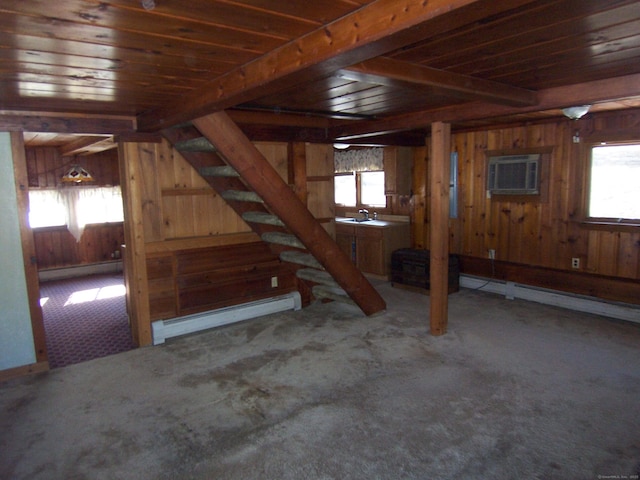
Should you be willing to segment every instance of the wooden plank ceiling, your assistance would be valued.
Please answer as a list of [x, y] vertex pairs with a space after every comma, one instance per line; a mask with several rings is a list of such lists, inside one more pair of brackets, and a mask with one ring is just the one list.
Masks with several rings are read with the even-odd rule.
[[[224, 108], [252, 139], [331, 141], [339, 139], [353, 143], [421, 143], [431, 121], [451, 121], [454, 129], [491, 123], [519, 122], [560, 115], [560, 107], [593, 102], [595, 110], [640, 106], [640, 1], [623, 0], [316, 0], [312, 2], [264, 0], [28, 0], [0, 0], [0, 129], [26, 131], [28, 145], [75, 143], [66, 150], [91, 154], [91, 137], [105, 149], [111, 135], [139, 131], [150, 132]], [[91, 135], [89, 139], [73, 138], [79, 134]]]

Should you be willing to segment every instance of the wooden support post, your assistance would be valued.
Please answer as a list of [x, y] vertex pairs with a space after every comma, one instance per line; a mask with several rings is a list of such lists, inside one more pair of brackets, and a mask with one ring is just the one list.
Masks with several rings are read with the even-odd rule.
[[432, 335], [442, 335], [446, 333], [448, 317], [448, 263], [449, 193], [450, 159], [450, 124], [435, 122], [432, 126], [430, 165], [430, 295], [430, 331]]
[[294, 190], [303, 204], [307, 205], [307, 195], [306, 152], [306, 146], [304, 142], [291, 142], [288, 146], [288, 156], [289, 166], [288, 170], [289, 176], [289, 184], [294, 186]]
[[123, 197], [125, 220], [124, 224], [125, 244], [124, 260], [125, 278], [128, 311], [132, 336], [135, 343], [139, 346], [152, 345], [152, 340], [149, 298], [149, 291], [146, 262], [145, 227], [145, 218], [144, 214], [145, 204], [145, 180], [141, 164], [144, 156], [155, 158], [155, 149], [153, 144], [142, 144], [127, 142], [120, 142], [118, 146], [120, 173]]

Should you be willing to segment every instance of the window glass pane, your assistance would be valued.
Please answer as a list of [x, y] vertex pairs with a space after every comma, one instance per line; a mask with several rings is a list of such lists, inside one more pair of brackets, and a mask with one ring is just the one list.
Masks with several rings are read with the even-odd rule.
[[384, 172], [380, 171], [381, 172], [361, 172], [361, 200], [362, 204], [366, 205], [384, 207], [386, 206], [386, 200], [384, 184]]
[[337, 175], [334, 177], [335, 191], [334, 195], [336, 204], [347, 206], [356, 206], [356, 188], [355, 175], [352, 173], [345, 175]]
[[80, 224], [84, 225], [111, 222], [119, 222], [123, 221], [123, 207], [121, 191], [120, 187], [99, 187], [97, 188], [86, 188], [79, 191], [78, 210], [78, 217]]
[[592, 147], [591, 182], [589, 200], [589, 216], [598, 218], [631, 219], [640, 219], [640, 159], [640, 145], [607, 145]]
[[62, 226], [66, 224], [66, 207], [55, 190], [29, 190], [29, 223], [31, 228], [35, 228], [57, 226]]

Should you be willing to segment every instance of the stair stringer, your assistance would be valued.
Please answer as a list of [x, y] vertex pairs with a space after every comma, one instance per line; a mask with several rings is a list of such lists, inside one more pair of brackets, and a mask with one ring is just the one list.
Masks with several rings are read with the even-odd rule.
[[[355, 267], [333, 239], [316, 219], [288, 185], [225, 112], [219, 112], [194, 120], [193, 124], [200, 132], [215, 148], [220, 161], [229, 165], [236, 170], [245, 186], [259, 195], [267, 208], [263, 205], [264, 210], [269, 211], [279, 217], [289, 231], [293, 233], [361, 310], [368, 316], [385, 310], [386, 303], [362, 273]], [[267, 225], [257, 228], [261, 230], [276, 231], [276, 227]], [[257, 226], [252, 224], [254, 231]]]

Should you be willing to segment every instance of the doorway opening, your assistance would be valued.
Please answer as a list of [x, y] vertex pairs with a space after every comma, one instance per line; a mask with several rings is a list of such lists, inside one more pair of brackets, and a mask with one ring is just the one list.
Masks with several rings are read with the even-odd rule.
[[47, 350], [50, 368], [58, 368], [127, 351], [136, 348], [131, 336], [126, 307], [126, 294], [122, 272], [114, 272], [81, 277], [45, 281], [40, 284], [41, 305], [43, 313]]

